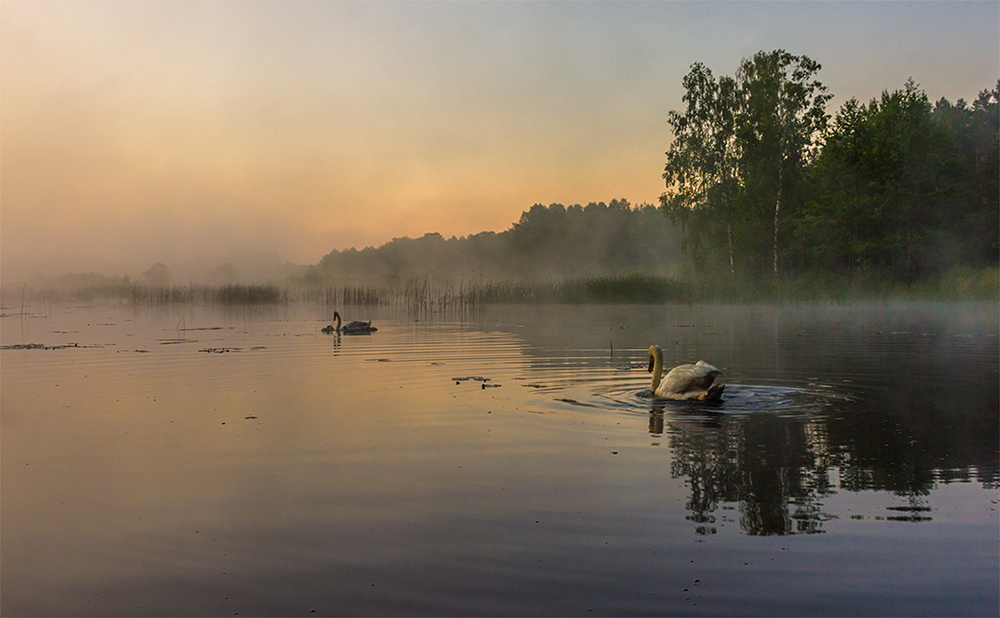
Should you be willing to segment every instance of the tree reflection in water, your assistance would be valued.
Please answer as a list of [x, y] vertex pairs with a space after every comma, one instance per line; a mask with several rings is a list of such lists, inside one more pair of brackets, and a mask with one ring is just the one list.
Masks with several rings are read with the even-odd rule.
[[655, 409], [650, 413], [649, 430], [654, 435], [666, 434], [672, 453], [671, 474], [676, 478], [685, 478], [691, 494], [686, 506], [690, 513], [686, 518], [696, 524], [697, 534], [714, 534], [721, 503], [739, 503], [739, 526], [750, 535], [777, 535], [821, 533], [823, 522], [831, 517], [823, 511], [821, 498], [834, 492], [830, 484], [823, 427], [807, 420], [783, 417], [771, 414], [747, 415], [727, 415], [702, 409], [691, 412]]
[[919, 426], [869, 410], [855, 410], [852, 415], [825, 414], [725, 413], [706, 407], [672, 407], [655, 404], [649, 412], [649, 434], [665, 437], [672, 452], [671, 475], [684, 480], [690, 491], [686, 507], [698, 535], [716, 534], [719, 517], [728, 522], [726, 504], [738, 504], [740, 528], [748, 535], [822, 534], [824, 522], [837, 516], [824, 510], [823, 499], [839, 491], [887, 491], [907, 499], [908, 505], [889, 507], [885, 520], [915, 522], [931, 521], [929, 495], [937, 483], [976, 480], [994, 489], [999, 484], [996, 466], [976, 466], [979, 443], [989, 444], [975, 425]]

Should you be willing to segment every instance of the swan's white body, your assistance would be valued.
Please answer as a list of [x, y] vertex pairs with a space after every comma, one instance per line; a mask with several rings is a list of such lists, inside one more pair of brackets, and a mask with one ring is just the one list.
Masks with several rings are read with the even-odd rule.
[[330, 333], [334, 332], [343, 333], [368, 333], [377, 331], [377, 328], [371, 326], [371, 321], [366, 322], [355, 320], [342, 325], [342, 318], [336, 310], [333, 315], [337, 322], [337, 326], [329, 325], [323, 328], [323, 332]]
[[719, 369], [705, 362], [700, 360], [693, 364], [683, 364], [672, 369], [663, 377], [663, 357], [661, 348], [655, 344], [649, 347], [649, 369], [653, 374], [652, 379], [651, 390], [656, 397], [680, 400], [716, 400], [720, 398], [724, 389], [724, 385], [713, 385], [715, 377], [720, 373]]

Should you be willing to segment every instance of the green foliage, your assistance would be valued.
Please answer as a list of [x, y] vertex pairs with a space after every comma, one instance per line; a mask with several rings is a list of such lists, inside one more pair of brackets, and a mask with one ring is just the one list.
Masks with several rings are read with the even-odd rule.
[[796, 225], [804, 249], [803, 263], [808, 270], [845, 271], [849, 280], [877, 269], [893, 279], [911, 283], [958, 266], [986, 267], [998, 263], [997, 229], [1000, 224], [996, 192], [997, 169], [1000, 164], [995, 146], [998, 132], [997, 91], [984, 92], [971, 110], [961, 101], [954, 107], [942, 98], [933, 111], [926, 96], [911, 80], [900, 91], [884, 92], [881, 98], [862, 105], [853, 99], [844, 104], [836, 116], [812, 175], [812, 194]]
[[821, 66], [808, 58], [781, 51], [760, 52], [741, 63], [734, 78], [716, 77], [698, 62], [684, 79], [686, 111], [669, 113], [668, 122], [674, 134], [663, 174], [667, 189], [659, 200], [663, 213], [687, 232], [683, 244], [704, 294], [728, 297], [744, 285], [760, 287], [766, 297], [775, 274], [791, 282], [807, 279], [827, 282], [845, 278], [846, 288], [905, 285], [934, 280], [954, 268], [996, 268], [1000, 259], [1000, 110], [998, 88], [982, 92], [972, 106], [961, 100], [954, 106], [943, 98], [933, 107], [914, 81], [865, 105], [853, 99], [843, 105], [831, 123], [825, 108], [831, 96], [815, 77]]
[[662, 211], [673, 221], [688, 231], [683, 245], [700, 268], [716, 267], [711, 258], [724, 246], [730, 272], [735, 273], [735, 261], [731, 230], [735, 222], [733, 204], [738, 183], [736, 164], [739, 154], [736, 132], [740, 110], [740, 98], [735, 80], [724, 76], [716, 80], [709, 69], [697, 62], [684, 79], [686, 110], [684, 115], [672, 110], [667, 117], [675, 137], [669, 151], [663, 177], [669, 190], [660, 197]]
[[939, 277], [922, 282], [914, 291], [914, 296], [918, 298], [962, 299], [971, 300], [991, 301], [996, 302], [1000, 299], [1000, 269], [995, 268], [975, 269], [960, 267], [947, 272]]
[[683, 226], [687, 234], [684, 244], [699, 271], [716, 273], [724, 271], [733, 276], [756, 275], [779, 268], [779, 236], [781, 219], [796, 211], [800, 184], [819, 137], [827, 122], [825, 86], [813, 78], [821, 66], [805, 56], [795, 56], [781, 50], [768, 53], [761, 52], [741, 63], [735, 78], [723, 76], [715, 79], [709, 69], [697, 62], [684, 79], [686, 111], [669, 113], [668, 121], [674, 133], [663, 176], [668, 190], [660, 198], [661, 208], [671, 220]]
[[572, 280], [562, 284], [560, 291], [561, 301], [569, 303], [630, 303], [645, 304], [675, 302], [685, 302], [692, 296], [688, 285], [670, 278], [639, 274], [618, 276], [598, 277]]

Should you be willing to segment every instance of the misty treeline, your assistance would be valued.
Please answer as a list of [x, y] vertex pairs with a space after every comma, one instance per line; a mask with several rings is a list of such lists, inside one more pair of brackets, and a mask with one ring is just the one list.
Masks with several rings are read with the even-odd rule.
[[[924, 298], [996, 298], [1000, 284], [1000, 87], [982, 91], [973, 102], [940, 100], [933, 104], [913, 80], [866, 103], [851, 98], [832, 114], [826, 109], [833, 96], [817, 78], [821, 66], [809, 58], [778, 50], [743, 59], [733, 76], [715, 76], [705, 64], [695, 63], [683, 79], [685, 108], [667, 115], [674, 138], [667, 151], [663, 177], [666, 187], [658, 206], [619, 199], [585, 205], [535, 204], [506, 231], [447, 238], [433, 232], [416, 239], [397, 238], [381, 246], [331, 252], [309, 267], [256, 260], [268, 268], [236, 268], [230, 261], [214, 268], [187, 266], [180, 278], [160, 262], [146, 270], [138, 281], [87, 274], [37, 281], [34, 287], [71, 289], [88, 296], [117, 295], [144, 302], [192, 298], [257, 299], [326, 298], [328, 302], [384, 303], [401, 296], [423, 307], [433, 295], [442, 303], [573, 302], [767, 301], [884, 295]], [[283, 281], [283, 290], [234, 283], [237, 279], [263, 282]], [[211, 294], [194, 281], [215, 284]], [[186, 288], [172, 285], [175, 279], [190, 281]]]
[[1000, 173], [998, 88], [982, 91], [972, 104], [960, 99], [954, 104], [943, 98], [933, 104], [913, 80], [866, 103], [851, 98], [833, 116], [825, 109], [832, 96], [816, 77], [821, 67], [811, 59], [779, 50], [759, 53], [741, 62], [734, 76], [716, 76], [702, 63], [695, 63], [683, 80], [685, 110], [669, 112], [668, 122], [675, 137], [667, 153], [663, 177], [667, 189], [660, 199], [663, 212], [686, 231], [683, 247], [700, 276], [761, 281], [792, 278], [837, 279], [849, 285], [875, 282], [909, 284], [959, 269], [994, 269], [998, 266], [1000, 221]]
[[381, 246], [330, 252], [305, 274], [304, 283], [328, 285], [349, 282], [375, 282], [385, 284], [404, 284], [413, 278], [455, 282], [477, 280], [515, 280], [535, 281], [642, 273], [665, 276], [675, 273], [679, 263], [681, 232], [651, 204], [633, 206], [625, 199], [615, 199], [608, 203], [590, 203], [586, 205], [535, 204], [503, 233], [486, 232], [462, 237], [445, 238], [439, 233], [429, 233], [417, 239], [397, 238]]

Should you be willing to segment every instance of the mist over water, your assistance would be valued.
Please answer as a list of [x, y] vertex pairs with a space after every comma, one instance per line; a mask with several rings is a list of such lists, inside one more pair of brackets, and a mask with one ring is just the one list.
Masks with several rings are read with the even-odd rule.
[[[4, 613], [22, 615], [443, 614], [796, 614], [994, 615], [998, 600], [998, 317], [993, 303], [910, 303], [825, 307], [709, 306], [509, 306], [457, 313], [408, 312], [404, 307], [337, 307], [346, 319], [373, 319], [378, 332], [358, 336], [321, 333], [332, 308], [310, 304], [252, 307], [178, 305], [141, 307], [99, 304], [29, 306], [24, 317], [5, 305], [2, 320], [2, 521]], [[705, 359], [721, 368], [727, 394], [719, 405], [689, 404], [649, 399], [646, 348], [660, 343], [669, 363]]]

